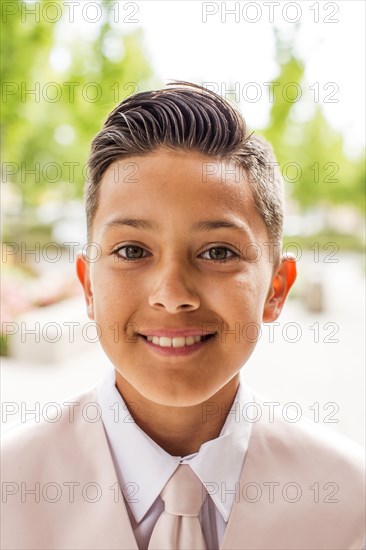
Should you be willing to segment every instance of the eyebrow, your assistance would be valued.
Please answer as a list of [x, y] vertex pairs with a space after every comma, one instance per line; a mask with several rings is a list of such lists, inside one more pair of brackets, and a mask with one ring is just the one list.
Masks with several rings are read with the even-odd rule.
[[158, 231], [158, 225], [150, 221], [137, 218], [130, 218], [126, 217], [126, 218], [115, 219], [108, 222], [102, 226], [106, 229], [112, 228], [117, 228], [123, 226], [128, 226], [133, 227], [137, 229], [148, 230], [153, 230]]
[[192, 229], [198, 231], [208, 231], [222, 228], [226, 228], [238, 230], [248, 233], [248, 228], [246, 224], [242, 222], [237, 221], [237, 222], [226, 220], [217, 219], [219, 220], [210, 220], [197, 222], [193, 224]]
[[[239, 230], [247, 235], [250, 233], [249, 228], [244, 222], [221, 219], [217, 219], [213, 220], [205, 220], [193, 223], [191, 230], [206, 232], [213, 230], [224, 228]], [[123, 218], [115, 219], [103, 225], [105, 230], [112, 228], [117, 228], [123, 226], [133, 227], [137, 229], [152, 231], [159, 231], [159, 226], [154, 222], [138, 218], [132, 218], [127, 217]]]

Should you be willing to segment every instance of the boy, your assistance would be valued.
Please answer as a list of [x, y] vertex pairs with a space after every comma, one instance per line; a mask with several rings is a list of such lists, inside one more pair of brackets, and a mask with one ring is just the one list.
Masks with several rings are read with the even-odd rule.
[[4, 447], [3, 548], [104, 549], [360, 549], [364, 540], [362, 482], [362, 468], [357, 446], [343, 450], [344, 438], [303, 421], [293, 425], [278, 417], [266, 418], [261, 400], [239, 381], [239, 371], [254, 350], [260, 324], [277, 320], [296, 275], [295, 262], [280, 253], [283, 211], [282, 184], [270, 146], [247, 132], [241, 115], [218, 95], [190, 83], [178, 82], [165, 89], [132, 95], [115, 108], [92, 144], [86, 193], [88, 240], [98, 252], [96, 261], [84, 253], [77, 258], [77, 273], [85, 292], [88, 315], [97, 322], [102, 346], [115, 368], [100, 384], [63, 405], [57, 423], [30, 424], [8, 433]]

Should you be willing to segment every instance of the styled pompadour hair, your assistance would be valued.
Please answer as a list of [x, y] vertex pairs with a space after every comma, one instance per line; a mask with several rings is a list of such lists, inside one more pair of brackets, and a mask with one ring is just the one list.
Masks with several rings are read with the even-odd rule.
[[107, 168], [116, 161], [128, 157], [145, 155], [161, 147], [198, 152], [220, 161], [233, 162], [245, 171], [255, 204], [266, 225], [270, 239], [279, 245], [282, 239], [284, 202], [283, 197], [283, 181], [271, 146], [262, 138], [253, 134], [248, 135], [245, 121], [240, 112], [229, 102], [212, 91], [197, 85], [183, 81], [174, 81], [162, 89], [137, 93], [127, 98], [117, 105], [108, 117], [102, 129], [93, 140], [88, 165], [88, 179], [85, 190], [88, 239], [91, 240], [93, 220], [98, 206], [100, 182]]

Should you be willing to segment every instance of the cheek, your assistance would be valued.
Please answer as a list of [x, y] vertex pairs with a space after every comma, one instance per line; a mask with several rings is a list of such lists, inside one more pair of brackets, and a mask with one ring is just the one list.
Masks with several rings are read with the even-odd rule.
[[248, 273], [242, 274], [227, 284], [223, 283], [216, 288], [216, 292], [212, 292], [211, 296], [217, 297], [217, 303], [220, 303], [223, 314], [226, 310], [228, 316], [237, 316], [239, 321], [246, 318], [260, 315], [263, 310], [267, 291], [260, 274], [255, 270], [248, 270]]
[[124, 278], [123, 275], [115, 270], [107, 268], [101, 265], [95, 268], [92, 274], [92, 284], [94, 307], [96, 320], [102, 323], [112, 319], [118, 320], [122, 320], [125, 312], [127, 313], [132, 305], [136, 293], [136, 289], [128, 278]]

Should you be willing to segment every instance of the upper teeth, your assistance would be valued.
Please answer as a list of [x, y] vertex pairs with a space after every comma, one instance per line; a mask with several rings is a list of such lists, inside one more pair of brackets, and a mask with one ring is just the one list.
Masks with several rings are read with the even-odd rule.
[[186, 345], [192, 345], [197, 342], [201, 341], [202, 337], [198, 335], [196, 336], [180, 337], [168, 338], [170, 337], [147, 336], [147, 339], [153, 343], [153, 344], [158, 345], [162, 347], [182, 347]]

